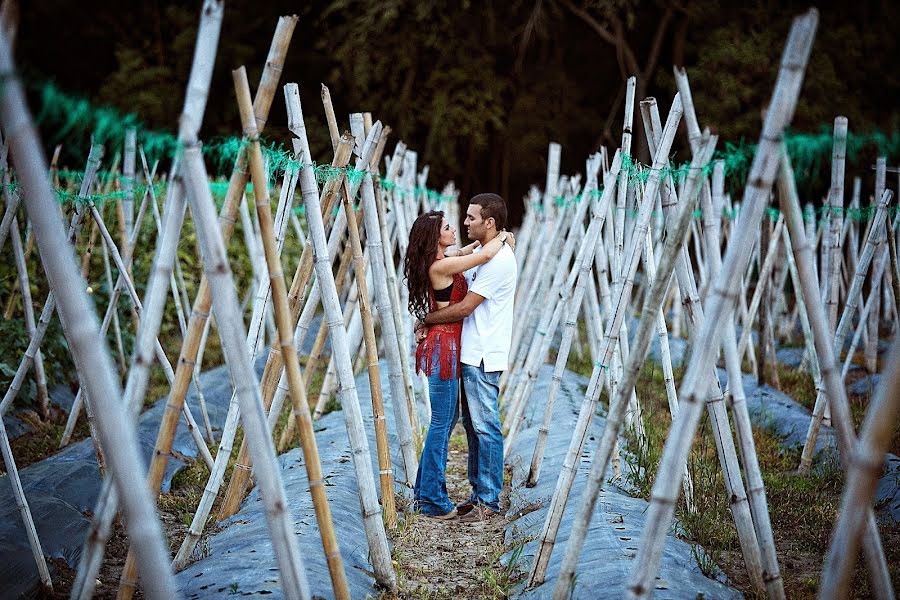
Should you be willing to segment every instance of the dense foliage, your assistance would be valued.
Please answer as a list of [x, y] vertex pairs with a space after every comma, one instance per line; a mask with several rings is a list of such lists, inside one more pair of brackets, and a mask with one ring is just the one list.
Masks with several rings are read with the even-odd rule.
[[[283, 79], [299, 82], [310, 120], [324, 121], [318, 98], [319, 82], [329, 86], [340, 116], [352, 110], [370, 110], [420, 153], [421, 164], [431, 164], [431, 186], [453, 179], [464, 195], [488, 189], [499, 191], [516, 205], [530, 184], [542, 181], [548, 140], [562, 142], [564, 171], [583, 170], [583, 158], [601, 144], [619, 145], [624, 77], [638, 73], [638, 97], [656, 95], [665, 111], [674, 92], [671, 64], [685, 64], [690, 75], [701, 120], [726, 141], [755, 140], [791, 17], [808, 8], [806, 3], [643, 0], [542, 0], [502, 2], [436, 2], [335, 0], [308, 3], [228, 1], [205, 129], [206, 136], [236, 134], [239, 128], [229, 70], [246, 63], [252, 81], [258, 78], [277, 15], [302, 11]], [[136, 114], [151, 127], [175, 129], [190, 61], [199, 4], [160, 0], [123, 6], [98, 0], [74, 3], [57, 0], [30, 4], [22, 8], [17, 56], [34, 80], [55, 79], [61, 87]], [[900, 115], [894, 99], [900, 90], [897, 71], [890, 63], [898, 48], [891, 27], [900, 14], [898, 5], [883, 0], [821, 7], [821, 22], [793, 129], [816, 133], [839, 113], [849, 116], [851, 131], [898, 130]], [[286, 119], [281, 98], [277, 95], [268, 135], [284, 138]], [[310, 129], [312, 147], [321, 160], [326, 158], [327, 136], [324, 126]], [[67, 161], [82, 162], [86, 140], [67, 140]], [[850, 170], [849, 175], [867, 173], [873, 157], [866, 153]], [[635, 153], [645, 154], [639, 118], [635, 120]], [[809, 191], [814, 201], [823, 191], [824, 182]], [[688, 157], [682, 146], [675, 159]], [[49, 144], [56, 132], [44, 132]]]

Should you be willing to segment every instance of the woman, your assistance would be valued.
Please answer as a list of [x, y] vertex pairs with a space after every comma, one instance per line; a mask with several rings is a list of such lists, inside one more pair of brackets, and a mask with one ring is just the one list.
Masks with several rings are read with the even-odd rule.
[[[445, 474], [451, 425], [454, 419], [458, 403], [460, 343], [462, 328], [462, 321], [429, 327], [425, 338], [418, 344], [416, 352], [416, 370], [427, 375], [432, 416], [419, 463], [414, 492], [417, 508], [428, 517], [445, 520], [456, 518], [456, 509], [446, 490]], [[467, 295], [467, 284], [462, 272], [487, 262], [496, 255], [512, 234], [503, 232], [476, 253], [477, 242], [463, 248], [448, 252], [447, 248], [457, 243], [455, 230], [440, 211], [432, 211], [418, 217], [412, 226], [403, 270], [409, 287], [409, 311], [421, 322], [429, 312], [460, 301]]]

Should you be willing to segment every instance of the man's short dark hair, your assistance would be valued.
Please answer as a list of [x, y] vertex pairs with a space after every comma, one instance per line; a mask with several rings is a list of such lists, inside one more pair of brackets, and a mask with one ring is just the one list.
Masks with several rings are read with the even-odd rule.
[[476, 204], [481, 206], [481, 215], [484, 220], [490, 217], [494, 217], [497, 231], [503, 230], [506, 226], [507, 216], [507, 208], [505, 200], [499, 195], [492, 193], [481, 193], [471, 198], [469, 204]]

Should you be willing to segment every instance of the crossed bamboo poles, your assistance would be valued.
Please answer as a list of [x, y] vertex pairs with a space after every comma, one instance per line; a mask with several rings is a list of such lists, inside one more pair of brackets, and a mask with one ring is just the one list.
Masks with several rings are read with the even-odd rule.
[[[718, 233], [714, 223], [716, 214], [722, 209], [722, 170], [713, 173], [713, 185], [710, 193], [705, 177], [701, 180], [697, 175], [700, 172], [699, 165], [708, 164], [713, 144], [700, 131], [693, 114], [693, 105], [689, 98], [689, 89], [686, 88], [686, 79], [680, 80], [676, 72], [683, 112], [687, 123], [692, 150], [695, 153], [693, 168], [682, 191], [681, 203], [675, 202], [674, 186], [667, 180], [658, 175], [665, 165], [665, 153], [660, 149], [666, 146], [658, 140], [674, 134], [669, 124], [663, 132], [655, 115], [652, 104], [642, 105], [642, 114], [651, 144], [656, 144], [655, 162], [649, 179], [640, 196], [643, 198], [637, 225], [631, 233], [632, 241], [626, 247], [625, 238], [618, 224], [618, 214], [613, 235], [604, 239], [599, 225], [606, 218], [607, 210], [594, 212], [586, 234], [578, 214], [583, 220], [585, 210], [568, 212], [564, 210], [550, 220], [554, 232], [550, 239], [561, 240], [564, 236], [568, 247], [560, 256], [568, 256], [567, 263], [574, 254], [574, 243], [584, 241], [575, 261], [576, 267], [566, 277], [556, 278], [561, 299], [567, 299], [565, 348], [571, 347], [575, 335], [575, 321], [583, 300], [580, 298], [586, 294], [588, 301], [585, 305], [589, 313], [596, 307], [597, 290], [593, 288], [593, 280], [588, 278], [592, 266], [605, 268], [604, 255], [610, 246], [616, 249], [612, 252], [613, 290], [601, 291], [608, 303], [611, 294], [616, 302], [606, 314], [612, 316], [609, 332], [604, 338], [601, 324], [595, 318], [590, 326], [604, 341], [598, 345], [596, 339], [592, 343], [596, 355], [607, 359], [621, 351], [621, 360], [624, 364], [618, 369], [617, 380], [611, 377], [610, 382], [616, 386], [608, 417], [607, 431], [615, 431], [628, 415], [628, 404], [634, 403], [634, 381], [639, 367], [641, 365], [650, 336], [655, 328], [659, 336], [665, 337], [659, 327], [660, 306], [667, 296], [667, 285], [674, 269], [682, 289], [679, 291], [688, 310], [685, 313], [703, 331], [716, 331], [716, 328], [724, 328], [726, 365], [729, 374], [729, 390], [735, 406], [735, 422], [744, 459], [756, 458], [750, 437], [750, 446], [747, 445], [746, 433], [749, 429], [749, 420], [745, 418], [746, 407], [740, 385], [739, 357], [743, 354], [734, 334], [732, 323], [708, 325], [710, 314], [717, 315], [717, 319], [728, 312], [724, 305], [734, 301], [730, 291], [726, 294], [716, 283], [727, 278], [732, 289], [739, 287], [740, 274], [744, 269], [738, 269], [736, 277], [729, 269], [737, 260], [748, 260], [751, 254], [749, 253], [739, 259], [730, 258], [735, 251], [730, 251], [724, 266], [720, 265]], [[314, 302], [312, 299], [316, 295], [311, 290], [306, 306], [312, 306], [308, 314], [315, 309], [315, 303], [322, 301], [326, 310], [326, 326], [334, 332], [332, 359], [336, 378], [340, 380], [340, 395], [342, 403], [345, 406], [345, 418], [348, 420], [348, 431], [351, 432], [351, 444], [354, 444], [355, 466], [359, 480], [372, 480], [371, 465], [365, 466], [362, 463], [364, 454], [367, 460], [368, 452], [364, 436], [361, 433], [361, 424], [358, 418], [358, 399], [355, 398], [355, 388], [352, 381], [351, 350], [346, 342], [345, 321], [337, 298], [337, 282], [330, 276], [332, 247], [325, 240], [325, 224], [320, 215], [329, 202], [335, 202], [338, 195], [344, 209], [344, 223], [339, 227], [340, 217], [331, 232], [346, 226], [350, 230], [351, 244], [343, 255], [347, 257], [343, 262], [345, 274], [348, 271], [352, 255], [361, 323], [365, 323], [365, 301], [368, 299], [365, 273], [361, 273], [364, 258], [358, 228], [354, 237], [353, 231], [358, 219], [352, 214], [352, 199], [356, 191], [351, 191], [346, 182], [340, 180], [322, 193], [323, 206], [319, 206], [319, 195], [310, 169], [301, 170], [302, 187], [308, 192], [303, 194], [310, 220], [310, 247], [312, 249], [305, 263], [310, 273], [314, 267], [318, 276], [315, 285], [319, 285], [318, 296]], [[172, 223], [180, 224], [177, 219], [184, 218], [184, 192], [194, 207], [197, 221], [206, 225], [202, 229], [209, 236], [203, 239], [204, 254], [208, 263], [209, 283], [206, 285], [217, 290], [211, 295], [221, 314], [235, 315], [237, 300], [223, 251], [223, 234], [215, 224], [215, 216], [212, 213], [205, 172], [195, 142], [191, 138], [190, 126], [198, 124], [197, 110], [202, 114], [202, 101], [195, 97], [192, 104], [193, 112], [188, 112], [186, 101], [186, 113], [189, 117], [185, 134], [186, 147], [182, 165], [184, 184], [173, 186], [172, 197], [167, 198], [166, 223], [162, 227], [162, 239], [178, 238]], [[820, 356], [818, 361], [815, 355], [812, 358], [816, 363], [824, 363], [824, 368], [821, 369], [822, 384], [830, 400], [835, 405], [843, 456], [848, 454], [853, 442], [852, 429], [848, 429], [845, 391], [843, 401], [836, 369], [831, 366], [834, 362], [819, 346], [827, 347], [830, 335], [822, 324], [827, 322], [820, 318], [824, 311], [820, 297], [817, 304], [814, 300], [823, 289], [815, 283], [809, 284], [810, 273], [816, 274], [809, 258], [809, 247], [801, 234], [803, 234], [799, 203], [794, 200], [784, 208], [784, 214], [789, 216], [786, 220], [788, 227], [772, 237], [776, 243], [783, 237], [786, 246], [792, 239], [801, 241], [796, 250], [803, 258], [797, 261], [797, 273], [792, 269], [788, 272], [781, 272], [784, 279], [789, 274], [795, 282], [801, 282], [809, 311], [801, 305], [798, 312], [802, 322], [806, 312], [810, 330], [817, 330], [817, 353]], [[305, 405], [303, 380], [300, 378], [299, 367], [295, 364], [295, 342], [300, 334], [300, 327], [295, 332], [293, 322], [297, 317], [289, 314], [291, 311], [280, 269], [277, 249], [279, 236], [272, 226], [272, 216], [268, 205], [257, 204], [260, 229], [264, 231], [262, 238], [270, 275], [272, 276], [272, 300], [275, 308], [281, 347], [278, 352], [288, 356], [284, 377], [287, 379], [287, 393], [291, 396], [295, 422], [300, 424], [302, 442], [303, 430], [308, 422], [309, 409], [304, 405], [299, 412], [308, 415], [306, 421], [298, 417], [297, 397], [301, 396]], [[622, 300], [630, 293], [630, 288], [634, 285], [634, 270], [638, 260], [642, 260], [649, 274], [655, 260], [652, 246], [654, 240], [649, 221], [650, 206], [658, 197], [663, 201], [659, 204], [670, 221], [664, 244], [657, 237], [656, 242], [663, 247], [655, 279], [645, 282], [643, 320], [640, 323], [636, 339], [631, 348], [620, 347], [616, 338], [621, 334], [625, 311], [627, 311], [627, 300]], [[387, 244], [380, 247], [372, 245], [373, 238], [386, 239], [392, 245], [394, 240], [403, 247], [401, 222], [404, 217], [412, 216], [411, 212], [421, 204], [399, 203], [400, 211], [396, 213], [397, 236], [384, 235], [389, 225], [381, 209], [370, 174], [365, 174], [362, 183], [363, 215], [366, 220], [367, 248], [371, 260], [373, 256], [382, 256], [387, 264], [381, 266], [386, 270], [381, 272], [393, 270], [393, 250], [389, 259]], [[761, 571], [770, 595], [777, 596], [780, 583], [777, 572], [777, 562], [774, 562], [766, 537], [772, 534], [766, 531], [767, 513], [765, 507], [764, 491], [762, 490], [761, 480], [756, 481], [752, 464], [744, 464], [748, 476], [752, 529], [748, 530], [748, 537], [755, 537], [756, 541], [761, 546], [763, 571]], [[245, 78], [236, 77], [244, 127], [248, 135], [249, 145], [239, 161], [239, 171], [249, 163], [257, 198], [268, 197], [258, 144], [258, 123], [255, 123]], [[870, 229], [854, 280], [854, 285], [851, 286], [844, 314], [849, 322], [860, 299], [856, 290], [856, 278], [864, 276], [879, 244], [885, 247], [888, 245], [883, 232], [886, 229], [886, 208], [891, 195], [882, 196], [879, 209]], [[711, 307], [705, 316], [699, 311], [699, 295], [692, 271], [680, 245], [691, 225], [688, 216], [698, 195], [704, 217], [704, 238], [702, 247], [696, 229], [694, 235], [695, 248], [702, 281], [708, 282], [707, 298]], [[373, 552], [373, 566], [381, 573], [379, 577], [389, 581], [393, 574], [388, 558], [385, 560], [383, 530], [373, 485], [363, 492], [363, 508], [368, 534], [370, 534], [370, 550]], [[260, 398], [258, 389], [250, 389], [251, 385], [238, 388], [236, 398], [241, 403], [245, 419], [245, 440], [256, 440], [270, 435], [274, 414], [279, 412], [272, 409], [267, 420], [263, 410], [263, 399]], [[278, 534], [277, 522], [273, 525], [273, 540], [285, 582], [291, 591], [289, 593], [303, 597], [307, 593], [302, 564], [290, 536]], [[151, 332], [146, 319], [141, 322], [138, 357], [145, 357], [143, 362], [136, 361], [140, 368], [136, 369], [137, 375], [129, 375], [129, 384], [126, 388], [132, 410], [141, 405], [136, 401], [142, 399], [141, 385], [146, 386], [146, 379], [140, 383], [140, 371], [145, 371], [151, 357], [156, 332]], [[234, 374], [246, 376], [248, 371], [245, 335], [232, 325], [225, 325], [220, 333]], [[699, 360], [692, 356], [691, 366], [695, 370], [688, 373], [701, 376], [700, 380], [686, 380], [682, 383], [682, 406], [687, 402], [689, 416], [683, 416], [684, 409], [679, 407], [674, 423], [680, 424], [695, 418], [698, 410], [698, 395], [703, 393], [703, 370], [708, 367], [694, 365]], [[145, 299], [147, 307], [164, 299], [172, 279], [171, 266], [165, 266], [165, 257], [162, 257], [168, 246], [161, 242], [161, 249], [155, 262], [154, 277]], [[270, 472], [271, 450], [255, 444], [249, 451], [246, 466], [249, 467], [249, 457], [264, 457], [257, 468], [261, 486], [277, 499], [279, 494], [277, 473]], [[404, 390], [408, 388], [408, 373], [399, 360], [400, 368], [391, 372], [400, 374], [396, 379], [397, 387], [404, 391], [394, 395], [395, 413], [401, 415], [398, 418], [414, 422], [414, 412], [410, 413], [413, 397]], [[351, 118], [351, 127], [357, 140], [367, 139], [368, 148], [380, 143], [383, 148], [384, 135], [379, 135], [380, 124], [371, 124], [367, 135], [365, 118], [356, 114]], [[873, 530], [871, 511], [866, 522], [865, 546], [873, 574], [883, 576], [884, 570], [879, 571], [878, 563], [879, 553], [884, 561], [877, 539], [877, 530]], [[385, 294], [376, 293], [376, 299], [384, 298], [382, 317], [395, 324], [395, 339], [403, 338], [401, 332], [407, 323], [399, 319], [399, 312], [394, 310], [397, 306], [396, 298], [392, 298], [391, 290], [386, 290]], [[121, 273], [127, 273], [127, 256], [131, 243], [123, 246], [127, 253], [119, 258], [115, 243], [96, 214], [97, 231], [101, 234], [105, 245], [102, 248], [109, 250]], [[672, 496], [655, 496], [651, 507], [665, 517], [668, 510], [668, 518], [671, 518], [671, 506], [676, 498], [679, 485], [685, 485], [683, 478], [677, 473], [683, 469], [673, 469], [675, 482]], [[625, 181], [619, 174], [621, 166], [613, 159], [613, 168], [605, 168], [610, 179], [601, 197], [607, 196], [606, 205], [609, 206], [614, 189], [618, 197], [622, 195]], [[376, 441], [379, 443], [379, 460], [383, 496], [385, 495], [386, 481], [390, 481], [390, 463], [387, 462], [388, 472], [386, 474], [378, 422], [383, 427], [383, 410], [379, 413], [375, 394], [373, 393], [373, 412], [376, 414]], [[759, 199], [766, 189], [766, 179], [752, 180], [748, 193], [751, 201], [745, 199], [745, 211], [749, 201], [751, 208], [750, 224], [761, 212]], [[299, 158], [309, 161], [308, 143], [305, 148], [305, 129], [300, 115], [299, 100], [293, 110], [294, 132], [296, 133]], [[607, 449], [598, 454], [592, 467], [592, 474], [599, 488], [599, 478], [594, 475], [595, 465], [601, 477], [605, 471], [605, 460], [596, 459], [611, 454], [615, 444], [615, 435], [604, 435], [603, 443]], [[373, 360], [377, 360], [377, 353], [373, 352], [374, 335], [371, 336], [373, 342], [369, 347], [369, 325], [361, 325], [358, 342], [362, 342], [365, 337], [365, 359], [368, 364], [370, 375], [373, 373]], [[529, 221], [528, 243], [524, 234], [521, 243], [528, 249], [531, 246], [531, 252], [538, 248], [543, 232], [535, 233], [537, 227], [533, 216]], [[115, 514], [116, 497], [111, 488], [101, 497], [101, 508], [97, 514]], [[833, 250], [838, 235], [844, 235], [832, 222], [827, 230], [832, 232], [826, 246], [826, 255], [836, 257], [835, 261], [842, 259]], [[774, 261], [774, 245], [763, 256], [761, 247], [759, 253], [760, 270], [768, 276]], [[542, 341], [536, 345], [532, 340], [525, 355], [527, 361], [533, 367], [538, 359], [527, 360], [528, 355], [536, 352], [542, 362], [548, 342]], [[641, 572], [632, 578], [632, 593], [639, 597], [648, 591], [640, 583], [647, 573]], [[771, 136], [764, 140], [770, 145], [766, 149], [770, 158], [774, 153], [772, 142], [777, 136], [770, 131], [778, 128], [767, 120], [764, 135]], [[521, 419], [527, 401], [527, 392], [517, 396], [514, 414]], [[879, 281], [888, 261], [884, 252], [878, 253], [875, 268]], [[790, 198], [789, 184], [793, 178], [787, 174], [789, 167], [781, 166], [785, 190], [781, 201]], [[658, 561], [658, 555], [654, 557], [657, 546], [650, 546], [644, 562], [652, 574], [654, 560]], [[836, 276], [824, 287], [832, 291], [839, 283], [835, 262], [831, 262], [827, 271]], [[750, 324], [761, 300], [752, 302], [743, 320], [746, 328]], [[541, 460], [536, 446], [530, 479], [539, 477]], [[235, 192], [230, 198], [230, 219], [233, 226], [240, 194]], [[590, 183], [590, 172], [593, 170], [595, 174], [598, 157], [593, 158], [589, 169], [589, 180], [585, 190], [589, 195], [596, 187], [596, 178]], [[744, 249], [751, 234], [742, 231], [732, 233], [732, 241], [740, 240]], [[239, 192], [246, 184], [247, 174], [232, 178], [233, 188]], [[349, 158], [349, 138], [342, 139], [337, 144], [342, 156]], [[791, 112], [786, 101], [773, 103], [780, 117]], [[562, 310], [551, 313], [548, 324], [554, 328], [562, 321]], [[867, 315], [878, 314], [877, 308], [873, 308], [873, 297], [871, 294], [862, 311]], [[600, 361], [600, 374], [592, 382], [594, 391], [598, 391], [606, 362]], [[254, 312], [257, 329], [263, 327], [264, 307]], [[372, 168], [373, 162], [361, 155], [357, 161], [357, 170], [362, 170], [360, 166]], [[339, 563], [339, 553], [328, 554], [333, 575]], [[800, 60], [785, 69], [782, 75], [787, 80], [797, 74], [791, 73], [791, 68], [796, 70]], [[81, 213], [76, 212], [71, 228], [76, 235], [80, 225]], [[207, 3], [205, 16], [214, 16], [217, 3]], [[404, 185], [409, 185], [413, 171], [404, 166]], [[128, 579], [123, 580], [123, 596], [134, 584]], [[41, 326], [49, 320], [43, 318], [34, 325], [35, 338]], [[182, 370], [189, 371], [184, 377], [189, 380], [195, 373], [192, 364]], [[559, 188], [572, 191], [578, 187], [573, 179], [570, 186], [560, 185]], [[514, 438], [517, 419], [511, 420], [510, 438]], [[885, 582], [876, 587], [883, 597], [890, 595], [885, 592]], [[839, 326], [837, 331], [846, 337], [849, 325]], [[44, 313], [52, 311], [54, 300], [49, 298]], [[170, 417], [176, 425], [179, 410], [173, 410]], [[670, 464], [678, 464], [680, 458], [667, 455]], [[228, 231], [228, 210], [223, 210], [223, 216], [226, 216], [224, 229]], [[242, 490], [241, 486], [235, 486], [235, 495], [239, 500]], [[805, 25], [809, 30], [811, 21], [814, 21], [814, 15], [807, 17]], [[291, 107], [291, 97], [296, 97], [296, 91], [286, 91]], [[796, 83], [786, 84], [780, 79], [778, 85], [796, 88]], [[570, 544], [567, 561], [571, 562], [569, 554], [574, 551], [577, 563], [577, 551], [572, 550], [573, 544]], [[658, 545], [658, 539], [647, 533], [648, 540]], [[792, 41], [802, 47], [795, 38], [803, 38], [803, 35], [793, 34]], [[633, 423], [640, 424], [639, 413], [633, 416]], [[547, 189], [557, 189], [555, 180], [551, 188], [548, 177]], [[391, 166], [399, 164], [400, 160], [396, 154]], [[284, 513], [273, 512], [273, 519], [280, 518]], [[692, 395], [684, 400], [685, 386]], [[335, 584], [335, 594], [340, 595], [340, 584]], [[721, 392], [714, 396], [714, 401], [720, 403]], [[237, 411], [231, 422], [236, 429]], [[655, 536], [664, 525], [656, 524]], [[670, 395], [670, 401], [678, 402], [674, 393]], [[26, 353], [26, 359], [33, 360], [35, 355]], [[312, 488], [316, 481], [312, 475], [309, 478]], [[85, 403], [90, 416], [91, 402]], [[116, 477], [115, 466], [111, 465], [111, 473]], [[227, 456], [222, 447], [218, 456]], [[544, 322], [547, 312], [542, 313], [541, 322]], [[123, 283], [128, 284], [127, 276], [123, 275]], [[320, 531], [325, 535], [320, 517]], [[843, 344], [835, 344], [838, 352]], [[771, 174], [771, 169], [765, 172], [767, 178]], [[614, 183], [618, 179], [620, 182], [618, 189]], [[546, 331], [537, 333], [549, 337]], [[317, 336], [318, 339], [324, 339], [324, 333]], [[545, 547], [548, 538], [546, 536], [542, 544]], [[229, 208], [229, 199], [226, 199], [226, 209]], [[770, 164], [766, 163], [764, 169], [770, 169]], [[409, 473], [409, 464], [406, 465], [407, 477]], [[90, 564], [85, 553], [85, 564]], [[336, 165], [345, 159], [336, 159]], [[549, 273], [538, 274], [548, 278]], [[210, 301], [205, 304], [208, 313]], [[545, 207], [547, 207], [547, 194], [545, 194]], [[404, 162], [407, 164], [411, 162], [404, 157]], [[24, 519], [28, 506], [23, 510]], [[310, 275], [301, 287], [305, 287]], [[102, 440], [103, 432], [97, 434]], [[298, 290], [298, 296], [302, 295], [302, 290]], [[708, 355], [704, 359], [710, 364]], [[764, 164], [767, 159], [759, 159]], [[373, 270], [378, 270], [373, 262]], [[164, 457], [159, 460], [164, 465]], [[589, 518], [591, 510], [586, 510]], [[373, 152], [374, 155], [380, 155], [380, 152]], [[808, 31], [806, 37], [812, 38]], [[258, 339], [251, 335], [252, 341]], [[870, 454], [869, 462], [874, 460]], [[787, 234], [787, 229], [791, 230], [790, 235]], [[527, 385], [527, 381], [518, 385]], [[890, 410], [879, 407], [878, 410]], [[564, 577], [558, 582], [558, 588]], [[836, 135], [836, 142], [841, 134]], [[603, 162], [602, 155], [598, 162]], [[8, 207], [15, 202], [8, 202]], [[394, 348], [399, 348], [400, 341]], [[397, 358], [403, 357], [399, 352]], [[601, 281], [602, 289], [605, 280]], [[752, 549], [749, 551], [752, 560]], [[689, 429], [690, 425], [682, 425]], [[674, 485], [670, 483], [658, 485]], [[255, 120], [260, 120], [257, 114]], [[704, 350], [709, 355], [711, 351]], [[326, 215], [331, 211], [325, 210]], [[126, 499], [126, 510], [127, 510], [127, 499]]]
[[[736, 425], [745, 461], [752, 461], [744, 466], [748, 474], [750, 484], [751, 507], [753, 515], [752, 525], [754, 529], [748, 530], [748, 536], [755, 538], [762, 547], [762, 566], [765, 570], [759, 573], [764, 576], [766, 586], [770, 595], [777, 597], [783, 597], [777, 563], [772, 542], [771, 526], [769, 525], [764, 493], [761, 479], [758, 473], [758, 467], [755, 463], [755, 450], [752, 445], [752, 438], [749, 434], [749, 417], [746, 413], [746, 404], [739, 378], [740, 374], [739, 356], [733, 326], [727, 325], [725, 333], [726, 362], [728, 369], [730, 386], [736, 414]], [[638, 337], [640, 347], [630, 349], [637, 352], [626, 371], [630, 371], [635, 379], [623, 382], [625, 387], [620, 389], [618, 394], [611, 396], [618, 399], [612, 405], [610, 413], [607, 417], [607, 432], [611, 431], [615, 432], [622, 423], [621, 419], [624, 415], [627, 396], [636, 379], [637, 370], [643, 362], [643, 358], [652, 327], [650, 315], [654, 315], [658, 309], [654, 307], [654, 303], [648, 303], [645, 299], [645, 304], [641, 314], [644, 315]], [[804, 52], [808, 55], [811, 33], [815, 26], [815, 13], [807, 16], [805, 20], [797, 23], [786, 53], [782, 75], [784, 80], [779, 80], [780, 89], [795, 87], [790, 91], [796, 94], [797, 89], [795, 77], [793, 86], [786, 83], [798, 68], [799, 60], [793, 57], [802, 56]], [[638, 573], [637, 569], [632, 579], [631, 593], [636, 596], [646, 595], [650, 589], [642, 583], [647, 580], [647, 573], [655, 573], [656, 563], [651, 561], [658, 561], [658, 552], [661, 536], [660, 531], [665, 531], [668, 522], [664, 517], [661, 523], [653, 519], [649, 520], [655, 532], [651, 538], [650, 529], [645, 532], [645, 539], [655, 545], [651, 547], [649, 557], [650, 565]], [[555, 533], [552, 526], [554, 518], [554, 506], [558, 506], [557, 498], [566, 493], [566, 485], [562, 475], [548, 513], [548, 521], [550, 528], [545, 523], [545, 536], [532, 567], [531, 584], [539, 583], [543, 570], [541, 564], [549, 558], [544, 551], [548, 541], [551, 545]], [[562, 572], [555, 591], [555, 596], [559, 598], [566, 597], [571, 590], [572, 577], [580, 548], [577, 544], [570, 544]], [[708, 267], [701, 263], [701, 272], [708, 270], [707, 277], [714, 281], [720, 271], [718, 259], [719, 244], [717, 231], [711, 227], [708, 233], [708, 240], [703, 256], [707, 260]], [[610, 455], [612, 451], [616, 434], [611, 436], [607, 435], [601, 445], [601, 450], [595, 458], [591, 476], [595, 491], [598, 490]], [[874, 587], [882, 597], [890, 597], [890, 587], [884, 580], [885, 570], [870, 561], [870, 565], [876, 575], [876, 579], [881, 578], [881, 583]], [[665, 503], [660, 504], [662, 497], [654, 496], [652, 507], [657, 510], [671, 513], [677, 494], [665, 496]], [[711, 221], [715, 214], [712, 200], [709, 196], [709, 190], [705, 189], [702, 194], [703, 198], [701, 202], [706, 221]], [[570, 541], [575, 541], [578, 535], [579, 527], [583, 526], [582, 536], [587, 527], [582, 520], [589, 517], [593, 509], [593, 503], [587, 508], [583, 508], [573, 531]], [[684, 472], [682, 468], [678, 469], [670, 458], [669, 469], [665, 472], [674, 474], [665, 484], [669, 486], [676, 485], [682, 478], [678, 475]], [[685, 230], [675, 228], [672, 223], [667, 233], [666, 242], [667, 246], [674, 238], [680, 245]], [[689, 121], [688, 127], [693, 149], [697, 152], [697, 141], [700, 137], [699, 129], [696, 125], [696, 119], [694, 116], [694, 128]], [[770, 249], [762, 260], [763, 278], [770, 271], [775, 252]], [[665, 296], [665, 286], [650, 284], [652, 290], [658, 290], [656, 301], [661, 303]], [[686, 417], [679, 412], [676, 422], [689, 418], [695, 418], [697, 404], [696, 399], [692, 398], [694, 404], [691, 408], [693, 413]], [[563, 339], [559, 354], [560, 358], [566, 353], [568, 340], [568, 333]], [[792, 111], [784, 105], [777, 105], [779, 117]], [[553, 335], [553, 330], [542, 330], [539, 325], [537, 334], [541, 336], [549, 336]], [[598, 376], [595, 369], [595, 374], [589, 386], [589, 391], [596, 388]], [[659, 266], [661, 271], [664, 264], [663, 260], [668, 261], [669, 269], [674, 267], [672, 258], [664, 257]], [[764, 185], [761, 181], [756, 192], [755, 198], [762, 197]], [[780, 234], [781, 226], [777, 226], [774, 236], [776, 243], [780, 237], [787, 237]], [[862, 268], [857, 270], [858, 276], [865, 277], [866, 265], [861, 263]], [[804, 316], [806, 310], [801, 305], [801, 321], [807, 321], [809, 316]], [[876, 236], [878, 232], [878, 220], [872, 223], [872, 230]], [[699, 385], [696, 379], [690, 385], [697, 386], [699, 392], [707, 384]], [[532, 483], [535, 470], [533, 463], [528, 481]], [[752, 318], [756, 307], [751, 306], [749, 311], [748, 318]], [[679, 85], [679, 90], [685, 97], [689, 97], [682, 85]], [[718, 176], [714, 177], [719, 183], [719, 189], [722, 181], [721, 170]], [[723, 310], [721, 304], [712, 304], [717, 311]], [[683, 463], [686, 458], [686, 449], [684, 454], [677, 459]], [[686, 112], [693, 113], [692, 101]], [[517, 409], [511, 412], [518, 417], [521, 409]], [[578, 427], [573, 438], [577, 437], [582, 427]], [[542, 426], [538, 440], [542, 439], [544, 432]], [[652, 131], [648, 131], [648, 139], [653, 140]], [[634, 233], [632, 239], [643, 236], [639, 233]], [[853, 300], [848, 301], [849, 307], [852, 311]], [[682, 222], [686, 228], [689, 223], [689, 219]], [[745, 251], [748, 245], [744, 245], [745, 253], [749, 258], [750, 253]], [[507, 379], [512, 382], [515, 373]], [[690, 190], [690, 184], [686, 183], [685, 188]], [[576, 259], [576, 267], [582, 263]], [[799, 279], [795, 274], [791, 274], [795, 280]], [[774, 152], [770, 143], [769, 152]], [[769, 135], [768, 131], [764, 129], [764, 135]], [[536, 454], [541, 442], [537, 443]], [[688, 388], [689, 392], [696, 394], [692, 389]], [[721, 199], [721, 191], [716, 195]], [[787, 277], [788, 273], [784, 272], [783, 277]], [[563, 475], [567, 472], [564, 465]], [[682, 84], [686, 86], [686, 77]], [[710, 290], [715, 294], [715, 287]], [[554, 396], [551, 391], [550, 401]], [[574, 446], [569, 448], [571, 454]], [[685, 212], [685, 220], [689, 213]], [[688, 439], [693, 437], [692, 431]], [[670, 437], [670, 445], [674, 437]], [[658, 479], [657, 488], [661, 484]], [[758, 306], [759, 299], [754, 304]], [[648, 295], [654, 295], [652, 291]], [[807, 304], [811, 301], [807, 298]], [[694, 374], [695, 378], [699, 372]], [[679, 247], [678, 252], [682, 252]], [[599, 361], [602, 366], [603, 361]], [[675, 232], [679, 233], [673, 236]]]

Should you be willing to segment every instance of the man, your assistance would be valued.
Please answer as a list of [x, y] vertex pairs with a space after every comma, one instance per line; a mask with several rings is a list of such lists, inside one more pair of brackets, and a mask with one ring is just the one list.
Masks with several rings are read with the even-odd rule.
[[[503, 482], [503, 445], [498, 404], [500, 373], [508, 368], [513, 319], [513, 306], [518, 272], [514, 253], [507, 244], [490, 262], [465, 272], [469, 291], [462, 301], [428, 314], [425, 325], [453, 322], [463, 319], [461, 350], [463, 389], [462, 418], [468, 441], [468, 475], [473, 492], [468, 500], [457, 506], [461, 521], [480, 522], [499, 513], [499, 496]], [[485, 244], [498, 235], [506, 226], [507, 208], [504, 200], [493, 192], [475, 195], [470, 201], [464, 222], [469, 239]]]

